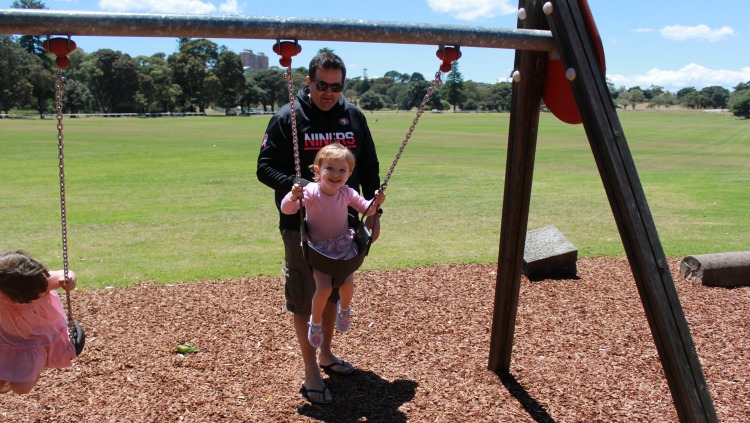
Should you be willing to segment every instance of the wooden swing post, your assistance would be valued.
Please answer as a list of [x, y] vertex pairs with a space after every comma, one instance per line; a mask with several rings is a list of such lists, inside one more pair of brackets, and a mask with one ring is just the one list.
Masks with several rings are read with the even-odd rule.
[[[587, 0], [560, 0], [550, 1], [520, 0], [519, 7], [525, 9], [526, 19], [519, 21], [519, 27], [551, 30], [575, 101], [572, 107], [577, 107], [596, 161], [635, 280], [680, 421], [685, 422], [714, 422], [718, 420], [695, 348], [647, 202], [614, 105], [608, 91], [605, 78], [592, 35], [595, 31], [588, 7]], [[516, 62], [519, 81], [513, 91], [501, 233], [489, 369], [501, 373], [509, 374], [513, 335], [518, 305], [521, 268], [527, 224], [542, 83], [549, 75], [540, 78], [547, 67], [546, 61], [534, 53], [516, 51]]]

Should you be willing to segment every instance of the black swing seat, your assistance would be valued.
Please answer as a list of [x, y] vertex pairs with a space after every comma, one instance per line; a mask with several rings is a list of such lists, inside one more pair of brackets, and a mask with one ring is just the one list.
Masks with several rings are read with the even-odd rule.
[[82, 327], [77, 323], [73, 323], [73, 331], [69, 335], [77, 356], [79, 356], [83, 350], [85, 343], [85, 333]]
[[356, 218], [357, 222], [354, 228], [354, 242], [357, 248], [357, 255], [349, 259], [344, 260], [333, 258], [324, 254], [307, 243], [307, 232], [306, 221], [303, 219], [301, 226], [301, 243], [303, 255], [309, 265], [321, 272], [331, 275], [333, 279], [333, 286], [338, 287], [342, 285], [347, 276], [353, 273], [361, 267], [369, 250], [372, 240], [372, 235], [362, 219]]

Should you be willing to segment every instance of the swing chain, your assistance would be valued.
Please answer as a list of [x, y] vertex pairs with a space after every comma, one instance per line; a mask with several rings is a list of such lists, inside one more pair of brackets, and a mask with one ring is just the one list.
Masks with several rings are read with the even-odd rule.
[[[67, 283], [69, 278], [69, 271], [68, 248], [67, 225], [64, 161], [64, 149], [63, 118], [62, 89], [66, 84], [66, 80], [59, 67], [56, 71], [56, 79], [55, 86], [56, 92], [55, 96], [56, 100], [56, 113], [58, 134], [57, 138], [58, 142], [59, 175], [60, 185], [60, 199], [62, 238], [63, 272], [65, 283]], [[72, 341], [75, 330], [71, 304], [70, 292], [65, 290], [67, 302], [68, 331]]]
[[396, 155], [394, 160], [381, 186], [380, 191], [384, 192], [395, 168], [417, 124], [420, 117], [423, 113], [429, 100], [431, 97], [433, 92], [437, 86], [441, 85], [441, 71], [439, 70], [435, 73], [435, 77], [431, 85], [428, 89], [419, 107], [416, 115], [410, 127], [407, 132], [399, 150]]
[[289, 100], [291, 112], [291, 120], [294, 154], [296, 183], [301, 185], [301, 171], [300, 156], [298, 144], [298, 135], [297, 131], [295, 107], [294, 94], [294, 87], [291, 64], [287, 69], [287, 70], [284, 76], [288, 81], [288, 86]]

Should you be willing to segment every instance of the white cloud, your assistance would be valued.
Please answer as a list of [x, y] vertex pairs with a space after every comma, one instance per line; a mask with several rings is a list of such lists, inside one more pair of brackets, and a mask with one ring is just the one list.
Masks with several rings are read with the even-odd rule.
[[198, 0], [99, 0], [99, 6], [103, 11], [126, 12], [141, 12], [154, 13], [177, 14], [212, 14], [218, 11], [224, 14], [239, 14], [240, 10], [236, 0], [227, 0], [218, 6], [210, 2]]
[[499, 15], [507, 15], [517, 13], [518, 8], [514, 3], [509, 0], [426, 0], [427, 4], [433, 12], [452, 14], [456, 18], [461, 20], [472, 21], [482, 18], [492, 18]]
[[238, 5], [237, 0], [227, 0], [226, 2], [221, 4], [219, 7], [220, 12], [224, 14], [228, 14], [233, 15], [240, 14], [241, 11]]
[[690, 27], [679, 25], [674, 25], [670, 26], [666, 26], [659, 31], [664, 38], [678, 41], [693, 40], [706, 40], [712, 42], [717, 41], [723, 38], [734, 35], [734, 30], [728, 26], [724, 26], [718, 29], [712, 29], [706, 25], [699, 25]]
[[634, 32], [639, 33], [648, 33], [653, 32], [653, 29], [651, 28], [636, 28], [634, 31]]
[[709, 86], [721, 86], [730, 90], [739, 83], [750, 81], [750, 67], [745, 67], [737, 71], [730, 70], [712, 69], [693, 63], [676, 70], [667, 70], [656, 68], [649, 70], [645, 75], [627, 76], [619, 74], [608, 74], [607, 76], [614, 84], [618, 88], [622, 86], [628, 88], [636, 86], [647, 88], [652, 85], [660, 86], [669, 91], [675, 92], [682, 88], [693, 87], [700, 89]]

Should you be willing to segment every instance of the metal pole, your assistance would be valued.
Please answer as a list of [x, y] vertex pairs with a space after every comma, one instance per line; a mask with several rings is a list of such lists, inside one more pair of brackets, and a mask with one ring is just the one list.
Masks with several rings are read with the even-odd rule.
[[348, 42], [436, 45], [457, 45], [463, 47], [479, 47], [542, 51], [557, 51], [550, 31], [409, 23], [358, 20], [316, 19], [309, 18], [196, 15], [108, 13], [77, 11], [57, 11], [30, 9], [0, 9], [0, 34], [37, 35], [98, 36], [257, 39], [289, 39]]

